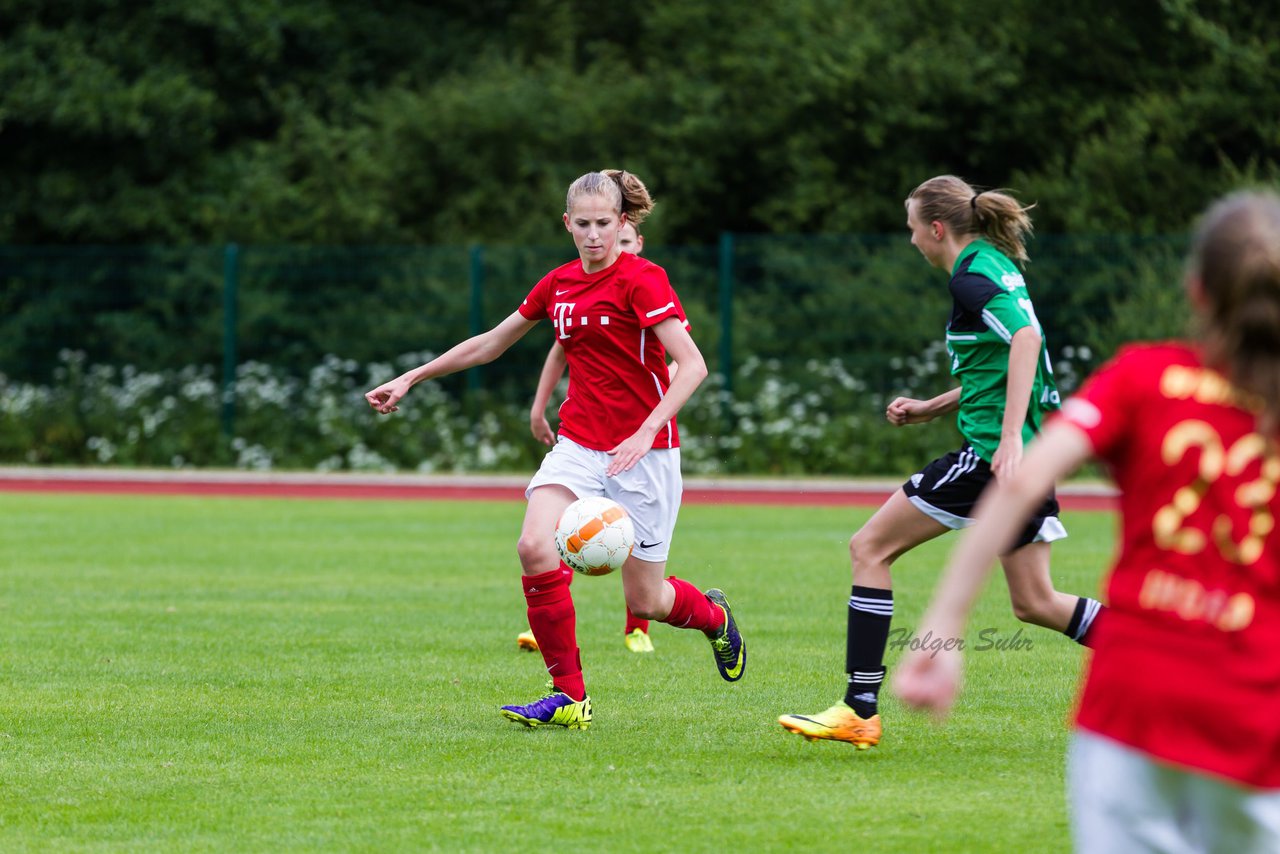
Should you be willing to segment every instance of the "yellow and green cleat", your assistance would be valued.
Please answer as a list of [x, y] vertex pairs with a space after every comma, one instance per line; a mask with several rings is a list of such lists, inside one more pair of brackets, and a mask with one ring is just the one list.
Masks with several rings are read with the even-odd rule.
[[584, 696], [583, 701], [574, 701], [567, 695], [561, 692], [554, 691], [546, 696], [530, 704], [501, 706], [500, 713], [507, 719], [524, 725], [531, 728], [539, 726], [558, 726], [570, 729], [587, 729], [592, 719], [592, 704], [589, 696]]
[[712, 646], [716, 664], [723, 679], [730, 682], [736, 682], [744, 676], [746, 661], [746, 648], [729, 605], [724, 594], [721, 590], [713, 588], [708, 590], [705, 595], [713, 604], [722, 609], [725, 615], [725, 623], [716, 634], [708, 636]]
[[654, 647], [650, 636], [640, 628], [636, 628], [624, 636], [624, 645], [631, 651], [635, 653], [650, 653], [654, 652]]

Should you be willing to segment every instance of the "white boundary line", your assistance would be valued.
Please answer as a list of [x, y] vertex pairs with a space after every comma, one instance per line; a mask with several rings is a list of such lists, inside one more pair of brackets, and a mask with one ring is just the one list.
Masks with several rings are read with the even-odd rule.
[[[288, 485], [392, 486], [407, 487], [485, 487], [522, 489], [533, 475], [445, 474], [330, 472], [297, 472], [206, 469], [147, 469], [116, 467], [72, 467], [0, 466], [0, 481], [13, 480], [56, 482], [63, 481], [89, 481], [119, 483], [162, 483]], [[684, 477], [685, 489], [793, 493], [893, 492], [906, 479], [882, 478], [868, 479], [802, 478], [704, 477]], [[1061, 495], [1115, 496], [1116, 490], [1106, 483], [1064, 484], [1056, 491]]]

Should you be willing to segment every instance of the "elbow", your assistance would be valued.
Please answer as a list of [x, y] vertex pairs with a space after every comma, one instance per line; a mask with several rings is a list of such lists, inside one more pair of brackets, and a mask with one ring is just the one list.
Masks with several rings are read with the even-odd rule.
[[1043, 343], [1043, 336], [1032, 327], [1024, 327], [1016, 332], [1014, 337], [1016, 341], [1022, 343], [1029, 348], [1033, 348], [1038, 351]]
[[478, 342], [479, 346], [474, 350], [474, 360], [475, 364], [489, 364], [499, 357], [505, 349], [496, 343], [488, 340]]
[[698, 359], [695, 364], [690, 364], [680, 363], [679, 374], [681, 376], [688, 375], [696, 380], [695, 386], [701, 384], [707, 377], [709, 373], [704, 360]]

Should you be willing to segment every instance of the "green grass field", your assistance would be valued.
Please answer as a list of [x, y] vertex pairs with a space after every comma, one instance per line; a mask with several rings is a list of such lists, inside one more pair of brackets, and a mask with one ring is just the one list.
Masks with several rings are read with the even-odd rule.
[[[513, 639], [526, 623], [513, 549], [523, 505], [507, 502], [411, 502], [0, 495], [5, 559], [0, 581], [0, 850], [440, 850], [781, 851], [1063, 851], [1069, 848], [1063, 785], [1066, 722], [1083, 654], [1063, 636], [1027, 627], [1032, 648], [970, 654], [966, 694], [946, 727], [883, 703], [887, 735], [879, 748], [861, 753], [836, 743], [807, 743], [776, 725], [779, 713], [820, 711], [842, 695], [848, 538], [869, 510], [687, 506], [682, 513], [670, 570], [698, 585], [725, 588], [749, 644], [749, 672], [740, 684], [721, 682], [703, 637], [654, 623], [655, 655], [636, 656], [621, 645], [623, 606], [618, 577], [575, 580], [579, 635], [596, 720], [588, 732], [522, 728], [501, 719], [496, 708], [540, 696], [546, 678], [539, 656], [518, 652]], [[1073, 536], [1054, 550], [1059, 588], [1093, 593], [1111, 551], [1111, 519], [1102, 513], [1066, 515]], [[912, 628], [953, 539], [947, 536], [898, 563], [896, 627]], [[972, 622], [971, 645], [982, 628], [1010, 639], [1019, 627], [996, 580]]]

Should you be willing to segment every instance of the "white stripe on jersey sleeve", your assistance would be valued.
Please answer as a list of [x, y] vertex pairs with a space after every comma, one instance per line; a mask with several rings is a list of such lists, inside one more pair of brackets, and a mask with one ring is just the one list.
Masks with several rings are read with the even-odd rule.
[[[640, 341], [639, 360], [641, 365], [644, 365], [645, 346], [647, 333], [647, 329], [640, 329]], [[665, 397], [659, 380], [654, 372], [650, 371], [651, 377], [655, 385], [660, 401]], [[667, 437], [668, 446], [670, 446], [672, 439], [672, 424], [669, 419], [665, 426]]]
[[984, 309], [981, 315], [984, 321], [990, 329], [998, 335], [1001, 339], [1007, 343], [1011, 343], [1012, 335], [1004, 325], [989, 311], [989, 310]]

